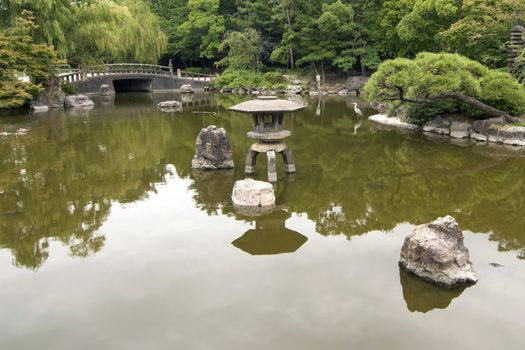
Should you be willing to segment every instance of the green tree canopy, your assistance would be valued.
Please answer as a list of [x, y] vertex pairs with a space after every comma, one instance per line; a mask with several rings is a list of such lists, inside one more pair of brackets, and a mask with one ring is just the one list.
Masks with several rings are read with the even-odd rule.
[[15, 17], [24, 10], [29, 10], [34, 14], [36, 27], [32, 29], [31, 34], [35, 41], [55, 45], [60, 58], [66, 58], [73, 64], [81, 64], [111, 62], [137, 62], [154, 63], [166, 49], [166, 37], [161, 30], [159, 20], [152, 12], [148, 3], [143, 0], [80, 0], [76, 1], [64, 0], [6, 0], [6, 6], [2, 13], [2, 26], [13, 26]]
[[525, 112], [525, 87], [521, 86], [510, 74], [492, 70], [481, 64], [458, 54], [449, 54], [419, 53], [414, 60], [400, 58], [382, 63], [365, 87], [365, 92], [369, 99], [374, 99], [386, 101], [398, 101], [412, 103], [434, 103], [441, 100], [450, 99], [477, 109], [489, 116], [503, 116], [510, 121], [518, 121], [510, 115], [518, 115]]
[[261, 51], [260, 44], [260, 35], [253, 29], [249, 28], [241, 32], [231, 32], [226, 34], [225, 38], [219, 47], [220, 52], [228, 49], [228, 55], [216, 64], [222, 66], [226, 66], [232, 69], [252, 69], [255, 67], [259, 68], [260, 62], [260, 55]]
[[[51, 65], [57, 62], [56, 54], [53, 47], [46, 44], [35, 44], [30, 34], [31, 30], [36, 28], [30, 13], [23, 11], [22, 17], [18, 17], [15, 22], [15, 26], [4, 30], [0, 31], [0, 109], [21, 107], [40, 91], [42, 84], [48, 80], [50, 73]], [[23, 82], [18, 80], [19, 73], [24, 73], [31, 78], [31, 82]]]
[[183, 62], [191, 62], [200, 58], [211, 59], [216, 58], [220, 46], [221, 40], [225, 31], [224, 17], [219, 14], [220, 0], [189, 0], [187, 3], [187, 15], [183, 22], [178, 25], [174, 34], [171, 48], [174, 54], [179, 56]]
[[346, 71], [350, 70], [357, 60], [352, 53], [352, 40], [354, 36], [355, 27], [354, 18], [354, 12], [352, 6], [338, 0], [331, 4], [323, 4], [320, 16], [308, 26], [304, 27], [299, 33], [300, 39], [302, 56], [296, 63], [323, 63], [327, 61]]
[[525, 0], [464, 0], [462, 10], [462, 18], [454, 23], [447, 30], [441, 31], [436, 38], [441, 42], [442, 47], [449, 51], [457, 52], [468, 57], [476, 60], [491, 67], [505, 67], [507, 63], [507, 53], [506, 44], [509, 38], [510, 29], [516, 22], [516, 15], [525, 8]]

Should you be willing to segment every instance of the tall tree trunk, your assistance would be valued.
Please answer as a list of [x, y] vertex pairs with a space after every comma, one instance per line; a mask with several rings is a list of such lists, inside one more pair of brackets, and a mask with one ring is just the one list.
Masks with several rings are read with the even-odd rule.
[[457, 6], [458, 10], [457, 15], [458, 19], [461, 19], [463, 16], [463, 0], [456, 0], [457, 2]]
[[492, 117], [502, 117], [509, 123], [520, 122], [524, 122], [520, 118], [514, 117], [504, 111], [500, 110], [496, 108], [486, 104], [472, 97], [463, 95], [459, 93], [450, 93], [442, 95], [446, 98], [450, 98], [462, 102], [479, 110], [483, 112]]
[[360, 58], [360, 62], [361, 74], [362, 76], [366, 76], [366, 67], [363, 62], [362, 55]]

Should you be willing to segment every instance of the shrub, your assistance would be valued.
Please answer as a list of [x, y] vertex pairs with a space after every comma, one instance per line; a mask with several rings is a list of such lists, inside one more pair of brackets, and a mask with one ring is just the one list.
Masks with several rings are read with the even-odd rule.
[[217, 87], [226, 86], [237, 89], [244, 87], [248, 87], [257, 88], [257, 87], [272, 88], [279, 86], [285, 85], [281, 72], [269, 72], [264, 74], [259, 72], [243, 70], [237, 70], [227, 69], [219, 76], [215, 83]]
[[441, 100], [434, 103], [416, 104], [412, 104], [408, 105], [407, 118], [409, 122], [418, 125], [422, 126], [428, 121], [437, 116], [440, 115], [453, 112], [456, 110], [456, 103], [452, 101], [448, 100]]
[[61, 86], [62, 91], [67, 95], [72, 95], [76, 93], [77, 91], [77, 87], [74, 85], [66, 82], [67, 83], [63, 83]]

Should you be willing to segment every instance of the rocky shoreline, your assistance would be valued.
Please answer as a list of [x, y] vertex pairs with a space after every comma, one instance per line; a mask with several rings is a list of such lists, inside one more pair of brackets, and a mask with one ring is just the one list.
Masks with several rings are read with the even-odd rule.
[[369, 117], [368, 119], [381, 124], [398, 128], [407, 129], [422, 132], [425, 134], [442, 136], [458, 140], [470, 140], [476, 143], [494, 143], [512, 146], [525, 147], [525, 125], [517, 125], [509, 124], [502, 118], [494, 118], [490, 119], [473, 121], [465, 118], [453, 117], [437, 117], [431, 120], [421, 127], [416, 125], [405, 122], [401, 117], [389, 117], [385, 114], [378, 114]]

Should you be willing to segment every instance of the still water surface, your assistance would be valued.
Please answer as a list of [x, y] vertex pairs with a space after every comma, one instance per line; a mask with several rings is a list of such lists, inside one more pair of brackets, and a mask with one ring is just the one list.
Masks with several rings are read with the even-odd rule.
[[[287, 141], [294, 152], [298, 173], [288, 177], [281, 172], [277, 186], [278, 208], [272, 214], [255, 220], [234, 213], [230, 198], [234, 181], [243, 178], [244, 152], [251, 143], [244, 135], [251, 127], [251, 118], [224, 110], [243, 98], [200, 95], [187, 97], [183, 113], [160, 113], [155, 103], [175, 97], [170, 95], [129, 94], [98, 101], [92, 111], [60, 111], [33, 116], [5, 116], [0, 119], [0, 333], [0, 349], [490, 349], [519, 349], [523, 344], [525, 296], [525, 153], [491, 146], [455, 145], [446, 140], [428, 139], [422, 135], [384, 130], [368, 121], [357, 120], [352, 108], [353, 97], [305, 98], [308, 108], [285, 121], [293, 136]], [[404, 237], [417, 225], [447, 214], [455, 216], [465, 233], [465, 241], [480, 280], [473, 288], [441, 291], [398, 270], [397, 262]], [[237, 170], [217, 173], [193, 173], [190, 168], [195, 139], [200, 129], [213, 123], [229, 131]], [[260, 158], [257, 177], [265, 180], [265, 163]]]

